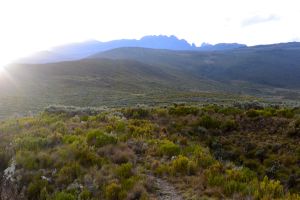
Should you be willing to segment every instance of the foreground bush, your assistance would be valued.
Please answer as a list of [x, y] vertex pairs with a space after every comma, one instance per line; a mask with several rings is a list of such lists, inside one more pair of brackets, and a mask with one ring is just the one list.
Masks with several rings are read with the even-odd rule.
[[172, 142], [168, 140], [163, 140], [165, 141], [162, 141], [159, 147], [159, 151], [161, 155], [165, 155], [169, 157], [175, 156], [179, 154], [180, 152], [180, 147]]
[[110, 144], [115, 144], [117, 143], [117, 139], [115, 137], [104, 133], [99, 130], [92, 130], [94, 131], [90, 131], [87, 135], [87, 143], [92, 146], [101, 147]]

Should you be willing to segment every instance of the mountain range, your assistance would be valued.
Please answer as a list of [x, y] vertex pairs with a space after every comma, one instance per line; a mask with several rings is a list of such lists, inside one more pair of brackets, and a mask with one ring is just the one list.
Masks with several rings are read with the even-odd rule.
[[178, 50], [201, 51], [219, 51], [228, 50], [245, 47], [247, 46], [243, 44], [231, 43], [222, 43], [214, 45], [203, 43], [199, 48], [194, 44], [189, 44], [186, 40], [182, 39], [181, 40], [174, 36], [165, 36], [161, 35], [159, 36], [147, 36], [143, 37], [139, 40], [133, 39], [126, 39], [116, 40], [105, 42], [101, 42], [96, 40], [92, 40], [84, 42], [71, 44], [55, 47], [48, 51], [39, 52], [30, 57], [24, 58], [17, 61], [19, 63], [30, 63], [34, 64], [49, 63], [64, 61], [77, 60], [90, 56], [97, 53], [117, 48], [126, 47], [137, 47], [159, 49]]

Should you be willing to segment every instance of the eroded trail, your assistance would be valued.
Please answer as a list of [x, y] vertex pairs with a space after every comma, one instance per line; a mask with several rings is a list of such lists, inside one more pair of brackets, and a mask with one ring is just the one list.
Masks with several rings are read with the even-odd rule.
[[178, 192], [174, 186], [167, 181], [163, 179], [156, 177], [152, 175], [148, 175], [150, 179], [153, 183], [156, 189], [157, 189], [156, 194], [156, 195], [155, 199], [160, 200], [184, 200], [184, 199]]

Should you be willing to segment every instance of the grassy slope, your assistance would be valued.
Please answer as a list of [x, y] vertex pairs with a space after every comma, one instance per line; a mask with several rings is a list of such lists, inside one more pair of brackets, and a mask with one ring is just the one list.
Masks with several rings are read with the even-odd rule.
[[229, 99], [240, 99], [236, 96], [245, 95], [253, 95], [257, 97], [268, 98], [275, 100], [298, 100], [300, 96], [299, 90], [300, 70], [298, 63], [300, 63], [298, 45], [285, 44], [285, 48], [279, 48], [275, 46], [244, 48], [238, 50], [219, 52], [205, 52], [177, 51], [137, 48], [122, 48], [109, 51], [96, 55], [92, 59], [40, 65], [16, 65], [8, 67], [9, 80], [0, 75], [0, 117], [10, 115], [15, 112], [22, 113], [29, 111], [38, 111], [50, 104], [60, 104], [82, 106], [120, 106], [133, 105], [139, 103], [154, 104], [181, 101], [190, 102], [211, 100], [216, 102], [228, 99], [229, 94], [233, 95]]
[[94, 55], [93, 58], [100, 58], [102, 57], [120, 59], [132, 59], [147, 63], [184, 70], [189, 73], [218, 81], [223, 81], [228, 82], [236, 80], [249, 82], [253, 84], [269, 86], [274, 87], [278, 87], [300, 89], [300, 68], [299, 64], [300, 60], [299, 56], [300, 48], [288, 48], [284, 49], [276, 47], [272, 48], [263, 47], [241, 48], [243, 49], [220, 52], [203, 52], [181, 51], [175, 51], [133, 48], [121, 48]]
[[85, 59], [87, 60], [74, 61], [50, 64], [36, 65], [18, 65], [10, 66], [5, 73], [10, 77], [0, 77], [0, 114], [2, 116], [16, 112], [21, 113], [28, 110], [37, 111], [50, 104], [59, 104], [81, 106], [119, 106], [134, 105], [138, 103], [164, 103], [172, 101], [196, 101], [192, 98], [206, 98], [209, 92], [213, 94], [226, 91], [226, 86], [216, 82], [185, 73], [178, 69], [165, 68], [162, 66], [155, 66], [141, 63], [137, 61], [127, 60], [93, 59]]

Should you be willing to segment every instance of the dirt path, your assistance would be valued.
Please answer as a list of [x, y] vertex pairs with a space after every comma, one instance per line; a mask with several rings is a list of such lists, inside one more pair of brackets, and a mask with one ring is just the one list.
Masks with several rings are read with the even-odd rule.
[[157, 177], [154, 177], [152, 176], [155, 185], [157, 189], [157, 199], [160, 200], [183, 200], [182, 196], [179, 194], [178, 193], [174, 187], [168, 182], [167, 181]]

